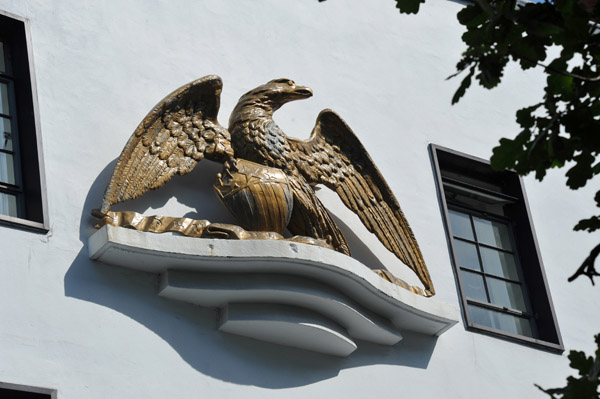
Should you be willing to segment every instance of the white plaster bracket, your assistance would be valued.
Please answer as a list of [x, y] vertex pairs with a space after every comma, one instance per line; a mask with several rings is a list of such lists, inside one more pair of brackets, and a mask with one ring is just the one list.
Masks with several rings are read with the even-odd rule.
[[401, 331], [439, 336], [458, 321], [458, 311], [455, 307], [414, 294], [385, 280], [354, 259], [331, 250], [305, 244], [274, 240], [245, 240], [241, 241], [193, 238], [170, 234], [148, 233], [106, 225], [89, 238], [90, 258], [100, 262], [161, 275], [159, 295], [169, 298], [220, 309], [219, 330], [275, 343], [338, 356], [347, 356], [357, 348], [354, 339], [386, 345], [394, 345], [402, 339]]

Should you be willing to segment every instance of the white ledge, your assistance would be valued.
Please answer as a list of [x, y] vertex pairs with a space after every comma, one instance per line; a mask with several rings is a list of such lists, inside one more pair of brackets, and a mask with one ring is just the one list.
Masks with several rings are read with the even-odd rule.
[[[105, 226], [89, 238], [90, 257], [104, 263], [162, 275], [159, 295], [183, 301], [223, 309], [220, 330], [241, 334], [268, 341], [341, 356], [349, 354], [356, 347], [351, 338], [389, 345], [400, 342], [402, 330], [438, 336], [455, 324], [459, 318], [458, 309], [430, 298], [424, 298], [387, 281], [353, 258], [325, 248], [294, 242], [271, 240], [234, 240], [200, 239], [171, 234], [156, 234], [109, 226]], [[275, 304], [292, 307], [294, 316], [287, 319], [277, 316], [283, 314], [279, 309], [268, 317], [257, 309], [274, 309]], [[252, 320], [241, 315], [242, 303], [252, 307], [248, 314], [260, 315]], [[316, 335], [330, 344], [314, 346]], [[318, 348], [340, 348], [327, 352]], [[235, 320], [228, 320], [227, 315], [235, 315]], [[319, 321], [325, 318], [334, 324]]]
[[290, 346], [336, 356], [347, 356], [357, 349], [356, 343], [349, 338], [344, 330], [327, 319], [301, 309], [279, 305], [261, 304], [230, 304], [221, 313], [219, 328], [222, 331], [283, 345]]

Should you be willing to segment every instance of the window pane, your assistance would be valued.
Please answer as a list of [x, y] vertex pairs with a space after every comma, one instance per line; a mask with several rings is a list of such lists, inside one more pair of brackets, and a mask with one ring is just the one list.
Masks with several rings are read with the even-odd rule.
[[0, 149], [9, 151], [13, 151], [13, 143], [11, 133], [11, 121], [6, 118], [0, 117]]
[[473, 244], [458, 240], [454, 240], [454, 247], [456, 251], [457, 258], [459, 266], [471, 269], [481, 271], [477, 254], [476, 246]]
[[487, 309], [474, 305], [468, 304], [468, 311], [472, 322], [505, 331], [511, 333], [531, 337], [533, 336], [530, 321], [524, 318], [503, 313]]
[[15, 184], [14, 163], [12, 154], [0, 153], [0, 182], [11, 184]]
[[9, 215], [9, 216], [18, 217], [17, 210], [17, 203], [16, 196], [10, 194], [2, 193], [0, 191], [0, 214]]
[[4, 45], [3, 42], [0, 42], [0, 72], [6, 72], [5, 57]]
[[467, 298], [476, 300], [484, 302], [488, 302], [487, 296], [485, 290], [483, 278], [482, 276], [477, 274], [461, 270], [462, 281], [464, 290]]
[[473, 219], [477, 236], [477, 241], [492, 246], [509, 250], [512, 250], [510, 243], [509, 233], [507, 225], [503, 223], [479, 218], [474, 216]]
[[448, 210], [453, 235], [457, 237], [466, 238], [464, 239], [474, 240], [473, 232], [469, 215], [452, 210]]
[[480, 247], [480, 251], [482, 259], [484, 271], [494, 275], [518, 281], [519, 280], [514, 255], [485, 247]]
[[0, 113], [7, 115], [10, 115], [9, 106], [8, 89], [8, 85], [5, 83], [0, 82]]
[[521, 285], [504, 281], [489, 277], [486, 278], [491, 302], [497, 305], [526, 312], [525, 302]]

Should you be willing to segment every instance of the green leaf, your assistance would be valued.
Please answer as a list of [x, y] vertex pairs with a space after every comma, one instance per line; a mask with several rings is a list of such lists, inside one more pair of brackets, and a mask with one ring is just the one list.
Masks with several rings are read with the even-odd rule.
[[569, 60], [573, 57], [573, 53], [566, 53], [564, 50], [561, 55], [561, 57], [559, 57], [553, 60], [548, 66], [551, 69], [558, 71], [566, 71], [568, 66], [568, 60]]
[[587, 357], [584, 352], [580, 351], [570, 351], [568, 358], [570, 361], [570, 367], [574, 369], [578, 370], [580, 375], [583, 376], [588, 374], [593, 365], [593, 357]]
[[513, 41], [510, 48], [512, 56], [520, 61], [521, 66], [524, 70], [535, 66], [546, 58], [546, 53], [544, 44], [539, 41], [532, 38], [529, 35], [528, 37], [518, 40]]
[[476, 4], [469, 5], [465, 7], [460, 11], [458, 12], [457, 17], [458, 21], [469, 28], [475, 27], [481, 25], [486, 21], [488, 17], [486, 13]]
[[415, 14], [419, 12], [420, 5], [426, 0], [396, 0], [396, 8], [398, 8], [400, 12], [400, 13], [411, 14]]
[[[581, 220], [575, 225], [574, 230], [579, 231], [585, 231], [592, 232], [600, 229], [600, 216], [593, 216], [586, 219]], [[600, 191], [598, 191], [594, 198], [598, 207], [600, 207]], [[600, 333], [595, 338], [600, 350]]]
[[562, 168], [564, 166], [564, 162], [562, 162], [558, 160], [553, 160], [550, 166], [550, 168]]
[[595, 161], [595, 157], [589, 153], [585, 152], [587, 153], [582, 153], [575, 157], [576, 164], [566, 173], [567, 178], [567, 184], [571, 189], [575, 189], [583, 187], [587, 182], [587, 181], [593, 177], [592, 163]]
[[585, 219], [580, 220], [575, 226], [574, 229], [576, 231], [585, 231], [592, 232], [597, 230], [600, 229], [600, 216], [592, 216], [592, 217]]
[[532, 35], [542, 38], [544, 38], [561, 33], [565, 30], [562, 27], [550, 22], [537, 21], [533, 20], [529, 20], [527, 23], [527, 32]]
[[525, 130], [513, 140], [505, 138], [500, 139], [500, 145], [493, 149], [493, 154], [490, 160], [491, 165], [493, 169], [498, 170], [510, 169], [514, 167], [520, 156], [525, 153], [524, 148], [524, 144], [531, 133], [527, 130]]
[[574, 79], [572, 76], [567, 76], [554, 73], [548, 74], [547, 83], [547, 87], [546, 91], [549, 93], [554, 94], [570, 96], [573, 94], [575, 88]]
[[542, 391], [547, 394], [552, 398], [556, 398], [556, 394], [564, 395], [568, 392], [567, 388], [558, 388], [548, 389], [544, 389], [540, 386], [536, 384], [534, 384], [536, 387]]
[[533, 112], [537, 110], [542, 104], [541, 103], [536, 105], [520, 109], [516, 113], [516, 120], [519, 125], [524, 128], [529, 129], [533, 127], [535, 123], [535, 118]]
[[[470, 50], [473, 50], [477, 46], [485, 46], [487, 47], [489, 43], [486, 42], [490, 39], [486, 37], [484, 29], [478, 28], [469, 28], [461, 37], [464, 43], [470, 46]], [[488, 49], [486, 48], [477, 48], [477, 52], [481, 52]]]
[[535, 168], [535, 178], [540, 181], [542, 181], [546, 174], [546, 168], [542, 163]]
[[503, 71], [505, 66], [509, 60], [507, 56], [498, 55], [494, 54], [495, 55], [487, 55], [479, 59], [479, 69], [481, 72], [476, 76], [482, 86], [488, 89], [493, 88], [499, 84], [503, 75]]
[[464, 95], [466, 91], [471, 84], [471, 80], [473, 75], [474, 75], [475, 67], [471, 67], [470, 71], [469, 72], [465, 78], [464, 78], [459, 87], [456, 91], [452, 99], [452, 105], [456, 104]]

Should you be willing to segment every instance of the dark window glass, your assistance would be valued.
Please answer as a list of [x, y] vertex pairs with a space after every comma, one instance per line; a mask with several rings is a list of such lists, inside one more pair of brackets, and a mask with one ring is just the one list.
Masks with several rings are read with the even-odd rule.
[[0, 192], [0, 213], [3, 214], [15, 217], [18, 217], [17, 201], [17, 197], [11, 194]]
[[461, 274], [464, 286], [464, 288], [467, 298], [483, 302], [488, 302], [486, 291], [486, 289], [483, 277], [481, 275], [463, 270], [461, 270]]
[[15, 170], [14, 159], [13, 154], [0, 152], [0, 182], [15, 185]]
[[9, 85], [5, 82], [0, 82], [0, 114], [9, 115], [11, 114], [10, 108], [9, 103], [10, 105], [9, 94]]
[[476, 247], [474, 244], [460, 240], [457, 240], [454, 242], [457, 258], [458, 263], [461, 267], [479, 271], [481, 270]]
[[13, 151], [14, 149], [12, 132], [11, 123], [10, 119], [5, 117], [0, 117], [0, 150], [9, 151]]
[[521, 317], [516, 316], [476, 306], [468, 304], [468, 311], [474, 323], [515, 334], [533, 338], [533, 335], [529, 321]]
[[490, 220], [483, 219], [483, 218], [474, 216], [473, 220], [478, 241], [481, 243], [495, 247], [510, 250], [512, 250], [509, 236], [509, 229], [506, 223]]
[[459, 212], [451, 210], [450, 209], [448, 213], [452, 227], [453, 235], [456, 237], [463, 238], [469, 240], [474, 240], [473, 231], [471, 221], [469, 216]]
[[513, 254], [490, 248], [484, 247], [480, 247], [480, 251], [482, 259], [483, 267], [486, 273], [497, 276], [513, 280], [518, 280], [518, 274], [514, 256]]

